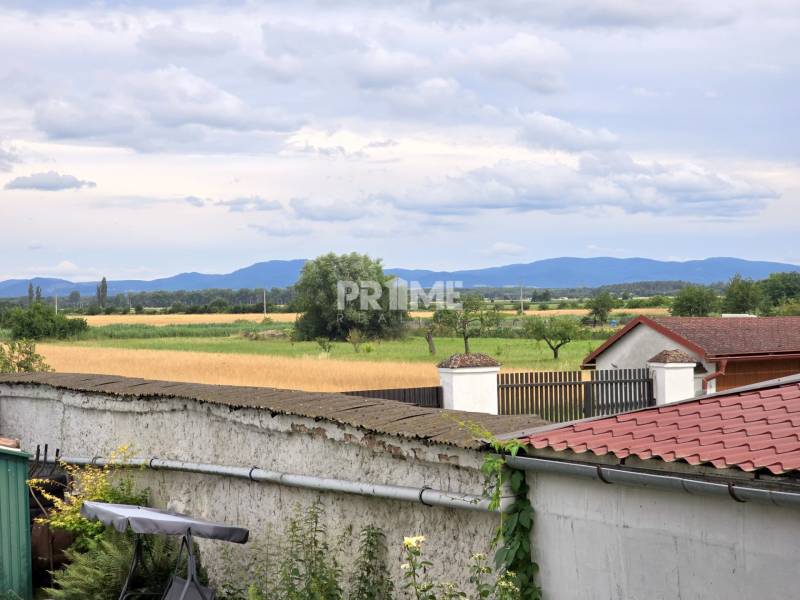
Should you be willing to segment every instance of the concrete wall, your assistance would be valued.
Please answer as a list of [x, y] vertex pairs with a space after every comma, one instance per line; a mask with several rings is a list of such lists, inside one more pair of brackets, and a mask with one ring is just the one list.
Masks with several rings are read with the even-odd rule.
[[[107, 456], [121, 444], [133, 444], [136, 455], [236, 466], [254, 466], [286, 472], [481, 494], [483, 479], [478, 469], [483, 457], [477, 452], [405, 438], [373, 434], [354, 428], [305, 418], [271, 414], [265, 410], [246, 409], [182, 400], [124, 400], [97, 394], [60, 391], [46, 386], [0, 385], [0, 432], [21, 439], [23, 447], [29, 450], [46, 443], [70, 456]], [[269, 535], [271, 527], [284, 525], [297, 505], [305, 508], [319, 498], [327, 510], [328, 528], [336, 536], [352, 525], [355, 535], [365, 525], [374, 524], [384, 528], [390, 548], [390, 569], [399, 580], [400, 548], [404, 535], [426, 534], [426, 553], [435, 562], [434, 575], [466, 584], [468, 559], [473, 552], [486, 552], [498, 519], [496, 515], [469, 510], [449, 509], [349, 495], [325, 493], [222, 477], [170, 472], [136, 471], [140, 484], [152, 488], [156, 504], [206, 518], [248, 527], [256, 539]], [[204, 543], [205, 558], [212, 564], [223, 543]]]
[[559, 475], [528, 473], [536, 519], [532, 543], [541, 572], [545, 598], [564, 600], [752, 599], [775, 600], [798, 597], [796, 577], [800, 515], [796, 510], [761, 504], [741, 504], [728, 499], [618, 485], [611, 485]]
[[[645, 325], [638, 325], [597, 357], [596, 362], [596, 369], [633, 368], [645, 368], [648, 360], [663, 350], [672, 349], [682, 350], [702, 363], [709, 373], [716, 372], [716, 363], [703, 362], [697, 354], [681, 344]], [[695, 377], [695, 394], [702, 393], [702, 383], [703, 373]], [[712, 381], [708, 390], [710, 392], [715, 391]]]

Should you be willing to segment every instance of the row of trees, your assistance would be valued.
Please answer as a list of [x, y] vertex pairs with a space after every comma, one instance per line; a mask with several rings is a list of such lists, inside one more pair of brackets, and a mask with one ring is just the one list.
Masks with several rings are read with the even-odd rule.
[[678, 316], [707, 316], [717, 312], [741, 314], [763, 314], [800, 315], [800, 273], [796, 272], [772, 273], [767, 279], [756, 281], [736, 275], [728, 283], [721, 297], [711, 288], [703, 286], [688, 286], [678, 293], [672, 303], [671, 314]]
[[[306, 263], [296, 286], [298, 309], [304, 313], [295, 324], [295, 338], [302, 340], [346, 340], [356, 344], [353, 340], [396, 337], [402, 334], [407, 315], [405, 311], [393, 309], [390, 305], [391, 294], [383, 293], [369, 310], [364, 310], [360, 296], [346, 301], [339, 307], [340, 293], [337, 283], [343, 281], [370, 281], [378, 283], [384, 292], [389, 289], [391, 277], [384, 275], [380, 260], [353, 253], [341, 256], [328, 254]], [[460, 307], [435, 310], [431, 319], [426, 322], [425, 334], [431, 354], [435, 354], [435, 336], [456, 335], [463, 339], [465, 353], [470, 353], [470, 340], [497, 329], [502, 324], [502, 315], [497, 305], [486, 301], [482, 295], [468, 294], [460, 297]], [[566, 316], [549, 318], [528, 317], [524, 319], [521, 333], [524, 337], [545, 341], [552, 351], [554, 358], [558, 358], [560, 348], [581, 335], [582, 328], [575, 318]], [[589, 304], [592, 316], [597, 322], [605, 323], [614, 304], [614, 298], [607, 292], [592, 298]]]

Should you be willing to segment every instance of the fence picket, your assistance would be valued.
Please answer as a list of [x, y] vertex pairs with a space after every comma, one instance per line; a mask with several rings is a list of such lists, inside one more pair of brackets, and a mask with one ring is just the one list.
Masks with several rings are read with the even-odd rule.
[[558, 422], [569, 421], [592, 416], [609, 415], [650, 406], [654, 404], [651, 375], [647, 369], [616, 369], [592, 371], [585, 380], [581, 371], [557, 372], [553, 371], [529, 371], [498, 374], [498, 410], [500, 414], [536, 414], [547, 421]]

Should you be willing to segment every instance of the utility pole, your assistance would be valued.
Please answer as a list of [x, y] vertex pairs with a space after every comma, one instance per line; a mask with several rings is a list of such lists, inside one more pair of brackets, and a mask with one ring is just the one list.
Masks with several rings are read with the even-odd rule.
[[55, 312], [58, 313], [58, 296], [56, 293], [54, 297], [55, 301]]
[[266, 288], [265, 288], [261, 291], [263, 291], [263, 314], [265, 318], [267, 315], [267, 309], [266, 292]]

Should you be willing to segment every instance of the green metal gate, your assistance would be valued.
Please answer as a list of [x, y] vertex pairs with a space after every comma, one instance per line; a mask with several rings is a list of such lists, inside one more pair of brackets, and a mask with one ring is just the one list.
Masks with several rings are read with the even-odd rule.
[[27, 484], [29, 455], [21, 451], [0, 446], [0, 596], [7, 593], [13, 598], [15, 594], [24, 600], [30, 600], [32, 596], [32, 577], [29, 498]]

